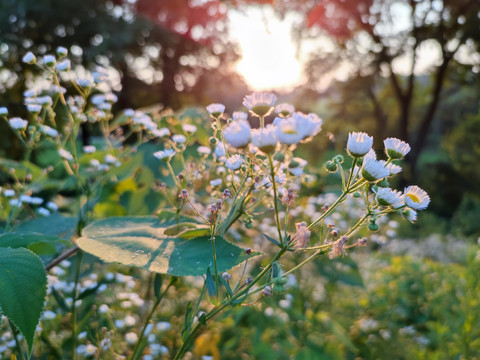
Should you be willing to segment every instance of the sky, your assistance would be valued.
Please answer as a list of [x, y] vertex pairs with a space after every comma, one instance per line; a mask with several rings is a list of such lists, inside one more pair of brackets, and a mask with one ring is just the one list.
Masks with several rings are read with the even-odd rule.
[[303, 82], [302, 63], [296, 56], [296, 47], [292, 41], [291, 32], [292, 26], [296, 18], [292, 14], [281, 20], [275, 16], [272, 10], [267, 7], [251, 7], [242, 12], [237, 10], [229, 10], [230, 30], [231, 38], [238, 43], [242, 52], [242, 58], [235, 66], [236, 71], [242, 75], [247, 83], [255, 90], [288, 90]]

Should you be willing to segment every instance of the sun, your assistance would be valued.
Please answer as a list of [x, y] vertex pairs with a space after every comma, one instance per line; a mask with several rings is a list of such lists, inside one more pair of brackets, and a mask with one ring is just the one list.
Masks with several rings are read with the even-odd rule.
[[282, 20], [278, 19], [270, 8], [249, 8], [243, 12], [233, 10], [229, 14], [231, 38], [238, 43], [241, 49], [241, 59], [235, 66], [237, 72], [242, 75], [249, 86], [255, 90], [291, 89], [302, 82], [302, 65], [296, 57], [295, 46], [291, 39], [291, 31], [293, 20], [290, 16]]

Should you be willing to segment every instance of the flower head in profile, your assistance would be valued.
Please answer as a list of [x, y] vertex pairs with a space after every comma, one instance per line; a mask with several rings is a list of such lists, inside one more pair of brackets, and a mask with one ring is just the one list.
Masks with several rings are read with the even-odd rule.
[[215, 103], [208, 105], [206, 108], [207, 112], [209, 113], [211, 117], [216, 119], [218, 118], [222, 115], [225, 110], [225, 106], [222, 104], [216, 103]]
[[73, 158], [72, 154], [68, 151], [62, 148], [61, 147], [58, 151], [59, 155], [64, 159], [72, 162]]
[[243, 101], [243, 105], [248, 108], [251, 114], [258, 117], [262, 117], [270, 115], [274, 109], [274, 105], [278, 97], [275, 94], [266, 92], [255, 92], [251, 94], [246, 96]]
[[234, 111], [232, 117], [234, 121], [242, 120], [247, 121], [248, 117], [248, 114], [242, 111]]
[[368, 181], [373, 182], [389, 176], [390, 176], [389, 170], [385, 167], [386, 163], [385, 161], [378, 161], [373, 158], [369, 157], [365, 157], [363, 161], [362, 172], [362, 177]]
[[201, 155], [207, 156], [211, 154], [211, 149], [208, 147], [204, 146], [200, 146], [197, 148], [197, 152]]
[[182, 124], [182, 130], [187, 133], [189, 134], [193, 134], [197, 131], [197, 127], [195, 125], [189, 124]]
[[262, 151], [266, 153], [272, 152], [275, 148], [278, 141], [278, 137], [277, 133], [278, 131], [276, 127], [270, 124], [264, 128], [254, 129], [252, 131], [252, 144], [254, 145]]
[[28, 122], [27, 120], [22, 119], [18, 117], [15, 117], [8, 120], [9, 124], [13, 129], [20, 130], [24, 130], [27, 128]]
[[395, 138], [388, 138], [384, 140], [385, 150], [386, 153], [389, 158], [393, 160], [399, 159], [403, 159], [405, 155], [409, 152], [410, 152], [411, 148], [409, 144], [405, 142]]
[[373, 145], [373, 139], [374, 138], [363, 132], [350, 132], [348, 138], [347, 145], [347, 149], [349, 153], [352, 157], [361, 157], [369, 152]]
[[172, 136], [172, 141], [178, 144], [182, 144], [186, 142], [186, 138], [185, 136], [180, 134], [177, 134]]
[[36, 58], [34, 54], [32, 52], [28, 52], [23, 56], [22, 61], [23, 62], [27, 64], [34, 64], [36, 62]]
[[430, 198], [428, 194], [423, 190], [417, 186], [413, 185], [415, 186], [410, 186], [405, 189], [404, 194], [404, 200], [406, 205], [411, 208], [415, 210], [423, 210], [427, 208], [430, 202]]
[[417, 213], [415, 210], [408, 208], [406, 208], [403, 213], [404, 218], [413, 223], [414, 222], [417, 220]]
[[295, 110], [294, 106], [288, 103], [282, 103], [275, 106], [275, 111], [280, 117], [284, 117], [285, 118], [291, 116], [295, 111]]
[[280, 143], [289, 145], [296, 144], [303, 139], [300, 133], [300, 129], [297, 125], [297, 123], [293, 117], [283, 118], [277, 117], [274, 122], [275, 125], [278, 131], [277, 130], [278, 139]]
[[226, 167], [232, 170], [238, 170], [241, 166], [243, 163], [243, 159], [240, 155], [236, 154], [228, 158], [225, 164]]
[[309, 113], [308, 115], [298, 112], [297, 112], [292, 115], [296, 122], [299, 133], [302, 139], [310, 138], [318, 134], [321, 130], [323, 122], [317, 115], [313, 113]]
[[400, 191], [393, 190], [389, 188], [385, 188], [379, 187], [376, 193], [377, 200], [380, 205], [387, 206], [391, 206], [395, 208], [402, 206], [403, 199], [402, 195]]
[[224, 136], [226, 141], [232, 146], [236, 148], [242, 148], [248, 145], [250, 141], [251, 137], [251, 128], [249, 123], [245, 120], [235, 120], [230, 123], [224, 130]]
[[161, 150], [154, 153], [153, 155], [157, 158], [161, 160], [168, 161], [176, 154], [175, 150], [171, 149], [164, 149], [166, 150]]

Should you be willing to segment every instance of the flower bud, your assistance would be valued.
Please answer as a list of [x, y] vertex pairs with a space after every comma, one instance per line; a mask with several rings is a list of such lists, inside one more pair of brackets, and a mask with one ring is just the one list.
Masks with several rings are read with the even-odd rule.
[[338, 165], [333, 161], [330, 160], [325, 163], [325, 167], [327, 170], [328, 171], [333, 173], [333, 172], [337, 171]]
[[379, 226], [374, 222], [372, 222], [368, 225], [368, 229], [373, 232], [377, 231], [379, 230]]

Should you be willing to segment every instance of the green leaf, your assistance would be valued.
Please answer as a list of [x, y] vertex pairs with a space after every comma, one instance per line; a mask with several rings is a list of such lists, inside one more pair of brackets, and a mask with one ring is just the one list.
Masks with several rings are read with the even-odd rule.
[[161, 289], [163, 281], [162, 276], [163, 275], [156, 273], [154, 279], [154, 293], [155, 297], [159, 298], [161, 294]]
[[21, 248], [27, 248], [32, 251], [38, 255], [45, 254], [53, 254], [57, 253], [56, 244], [61, 243], [65, 244], [69, 244], [69, 242], [65, 240], [59, 238], [55, 236], [50, 236], [32, 232], [12, 232], [0, 235], [0, 247]]
[[[178, 219], [176, 214], [162, 212], [160, 219], [153, 217], [114, 217], [101, 220], [88, 225], [83, 231], [82, 237], [77, 240], [78, 246], [87, 252], [94, 255], [107, 262], [114, 262], [137, 267], [153, 272], [178, 276], [196, 276], [205, 275], [207, 267], [213, 266], [213, 258], [210, 237], [206, 236], [196, 237], [192, 239], [185, 239], [167, 236], [164, 232], [167, 227], [177, 223]], [[226, 241], [221, 237], [216, 237], [215, 242], [218, 271], [226, 271], [246, 260], [246, 255], [243, 249]], [[180, 220], [186, 220], [191, 221], [191, 219], [180, 216]]]
[[42, 262], [39, 257], [29, 250], [22, 248], [15, 249], [7, 248], [0, 248], [0, 311], [21, 331], [27, 342], [29, 355], [32, 350], [35, 331], [43, 308], [46, 295], [47, 281], [47, 276]]
[[233, 295], [232, 289], [231, 288], [228, 282], [222, 277], [220, 277], [220, 279], [222, 283], [227, 291], [230, 297]]
[[216, 287], [215, 283], [211, 274], [210, 267], [207, 268], [206, 277], [206, 284], [208, 293], [211, 298], [215, 298], [216, 296]]
[[77, 219], [73, 217], [68, 217], [64, 216], [59, 213], [55, 213], [48, 216], [34, 219], [23, 223], [19, 225], [16, 229], [17, 232], [31, 232], [40, 233], [47, 236], [55, 236], [63, 238], [70, 238], [74, 234], [77, 224]]
[[186, 338], [190, 332], [191, 326], [193, 321], [192, 310], [192, 304], [190, 301], [187, 305], [184, 322], [184, 325], [181, 334], [182, 341], [185, 341]]
[[263, 234], [267, 239], [268, 240], [279, 247], [281, 247], [281, 246], [280, 242], [265, 234]]

